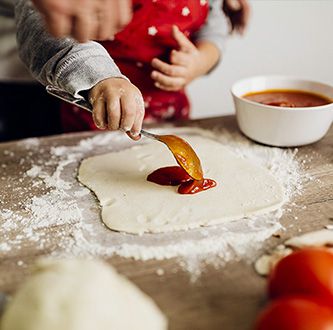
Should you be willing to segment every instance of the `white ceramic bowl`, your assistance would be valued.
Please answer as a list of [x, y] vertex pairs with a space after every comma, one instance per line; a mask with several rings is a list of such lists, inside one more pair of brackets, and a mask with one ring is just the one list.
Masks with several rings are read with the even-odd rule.
[[321, 106], [313, 107], [292, 108], [272, 106], [265, 105], [242, 98], [244, 94], [272, 89], [282, 89], [299, 90], [311, 92], [319, 94], [333, 100], [333, 87], [326, 84], [284, 76], [258, 76], [238, 81], [233, 85], [231, 90], [236, 110], [237, 121], [241, 131], [250, 138], [258, 142], [274, 146], [286, 147], [299, 146], [309, 144], [319, 140], [326, 134], [333, 120], [333, 103]]

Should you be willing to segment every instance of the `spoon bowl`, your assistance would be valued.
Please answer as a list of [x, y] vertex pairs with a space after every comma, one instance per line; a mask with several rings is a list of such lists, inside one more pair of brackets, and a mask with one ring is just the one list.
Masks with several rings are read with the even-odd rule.
[[193, 179], [198, 180], [203, 180], [203, 172], [200, 160], [199, 158], [193, 149], [190, 144], [183, 139], [177, 136], [173, 135], [161, 135], [153, 134], [144, 130], [141, 130], [141, 134], [147, 137], [155, 139], [165, 144], [169, 149], [171, 151], [177, 162]]

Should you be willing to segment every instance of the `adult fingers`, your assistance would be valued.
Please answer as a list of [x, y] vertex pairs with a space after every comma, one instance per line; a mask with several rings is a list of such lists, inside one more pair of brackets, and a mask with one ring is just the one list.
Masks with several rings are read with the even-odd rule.
[[94, 27], [92, 30], [92, 35], [91, 33], [90, 39], [97, 40], [106, 40], [111, 39], [114, 34], [114, 32], [112, 29], [112, 18], [110, 17], [110, 13], [97, 11], [95, 14]]
[[46, 26], [47, 26], [49, 32], [55, 37], [62, 37], [70, 34], [72, 25], [72, 19], [70, 15], [68, 15], [56, 12], [51, 12], [50, 14], [46, 14], [45, 17]]
[[[118, 7], [118, 28], [120, 29], [122, 28], [129, 23], [132, 18], [132, 1], [130, 0], [119, 0], [117, 1]], [[115, 0], [110, 0], [113, 1]]]
[[93, 39], [95, 40], [99, 40], [103, 41], [104, 40], [111, 40], [116, 32], [113, 28], [113, 26], [111, 21], [111, 19], [108, 14], [103, 15], [97, 15], [97, 19], [96, 24], [97, 25], [96, 30], [97, 30], [96, 34]]
[[172, 49], [170, 56], [170, 62], [175, 65], [183, 66], [187, 66], [188, 60], [189, 60], [188, 55], [188, 54], [181, 51], [173, 50]]
[[180, 77], [185, 75], [186, 71], [186, 70], [183, 66], [175, 65], [171, 65], [156, 58], [154, 58], [151, 63], [154, 68], [167, 75], [173, 77]]
[[78, 42], [83, 43], [87, 41], [88, 40], [89, 30], [88, 28], [87, 30], [87, 26], [84, 21], [83, 17], [77, 17], [77, 16], [73, 18], [72, 30], [71, 33], [72, 37], [76, 39]]
[[105, 129], [106, 127], [107, 119], [106, 121], [107, 114], [106, 116], [105, 102], [103, 97], [98, 97], [93, 103], [92, 101], [93, 109], [93, 114], [92, 112], [94, 122], [96, 126], [100, 129]]
[[131, 20], [132, 16], [132, 8], [130, 0], [100, 0], [96, 2], [96, 7], [95, 9], [96, 13], [96, 17], [98, 17], [98, 25], [97, 32], [94, 39], [99, 40], [103, 40], [112, 39], [114, 35], [126, 25]]
[[115, 26], [117, 25], [118, 6], [115, 0], [105, 0], [103, 1], [96, 1], [96, 9], [97, 31], [97, 35], [95, 36], [95, 40], [105, 40], [110, 39], [113, 37], [117, 30]]
[[185, 52], [189, 52], [195, 48], [194, 44], [182, 33], [176, 25], [173, 25], [172, 30], [172, 34], [173, 38], [177, 41], [180, 51], [181, 50]]
[[96, 28], [96, 24], [94, 24], [94, 19], [96, 23], [96, 17], [86, 10], [81, 10], [83, 11], [78, 12], [78, 14], [74, 16], [74, 24], [72, 30], [72, 35], [77, 41], [81, 42], [85, 42], [94, 37], [95, 30]]

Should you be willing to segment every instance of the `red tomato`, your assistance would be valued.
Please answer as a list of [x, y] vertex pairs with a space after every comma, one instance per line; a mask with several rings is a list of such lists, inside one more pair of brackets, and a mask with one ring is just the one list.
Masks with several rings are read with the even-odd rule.
[[333, 253], [324, 248], [307, 248], [295, 252], [280, 260], [270, 274], [268, 286], [269, 295], [273, 298], [291, 295], [309, 295], [319, 297], [333, 304]]
[[264, 311], [260, 313], [255, 324], [255, 330], [333, 330], [333, 310], [316, 298], [296, 296], [292, 297], [290, 296], [273, 301]]

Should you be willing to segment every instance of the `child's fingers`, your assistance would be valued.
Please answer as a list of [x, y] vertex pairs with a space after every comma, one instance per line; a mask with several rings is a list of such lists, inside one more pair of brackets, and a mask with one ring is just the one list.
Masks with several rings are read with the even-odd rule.
[[179, 85], [180, 86], [175, 85], [171, 86], [166, 86], [161, 84], [157, 82], [155, 82], [155, 86], [160, 89], [166, 91], [179, 91], [183, 89], [183, 86]]
[[165, 75], [155, 71], [153, 71], [152, 76], [155, 81], [155, 86], [160, 89], [167, 91], [178, 91], [184, 88], [185, 84], [185, 79], [180, 77], [169, 77]]
[[188, 54], [181, 51], [173, 50], [172, 49], [170, 57], [170, 61], [173, 65], [177, 65], [181, 66], [186, 67], [189, 59], [188, 56], [189, 56]]
[[173, 25], [172, 30], [172, 35], [173, 37], [177, 42], [179, 46], [179, 49], [185, 52], [189, 52], [194, 49], [195, 49], [195, 45], [182, 33], [176, 25]]
[[118, 130], [120, 126], [121, 118], [121, 109], [120, 100], [118, 95], [114, 95], [110, 94], [112, 95], [108, 95], [106, 104], [107, 110], [107, 125], [109, 130]]
[[154, 58], [151, 63], [154, 68], [169, 76], [174, 77], [180, 77], [185, 76], [186, 72], [186, 70], [184, 67], [177, 65], [171, 65], [156, 58]]
[[93, 103], [93, 114], [92, 112], [94, 122], [96, 126], [100, 129], [105, 129], [106, 127], [106, 120], [107, 114], [106, 116], [105, 102], [103, 97], [100, 97], [90, 103]]
[[144, 118], [145, 111], [143, 101], [142, 99], [142, 102], [138, 103], [137, 106], [136, 119], [135, 117], [134, 123], [130, 132], [129, 131], [129, 136], [134, 140], [139, 140], [140, 138], [140, 132], [142, 127], [142, 123]]
[[185, 84], [185, 82], [184, 78], [180, 77], [170, 77], [161, 73], [157, 71], [153, 71], [151, 75], [152, 77], [155, 81], [156, 82], [165, 87], [177, 87], [182, 86], [182, 88]]
[[120, 128], [124, 130], [126, 132], [131, 130], [133, 126], [136, 117], [137, 103], [136, 103], [134, 95], [132, 93], [123, 94], [120, 100], [121, 106], [121, 115]]
[[94, 120], [98, 127], [104, 127], [107, 125], [108, 129], [113, 130], [121, 129], [130, 133], [131, 138], [138, 140], [144, 115], [144, 104], [142, 96], [138, 88], [125, 79], [119, 78], [108, 78], [96, 84], [89, 93], [90, 102], [93, 106], [94, 110], [93, 112]]

